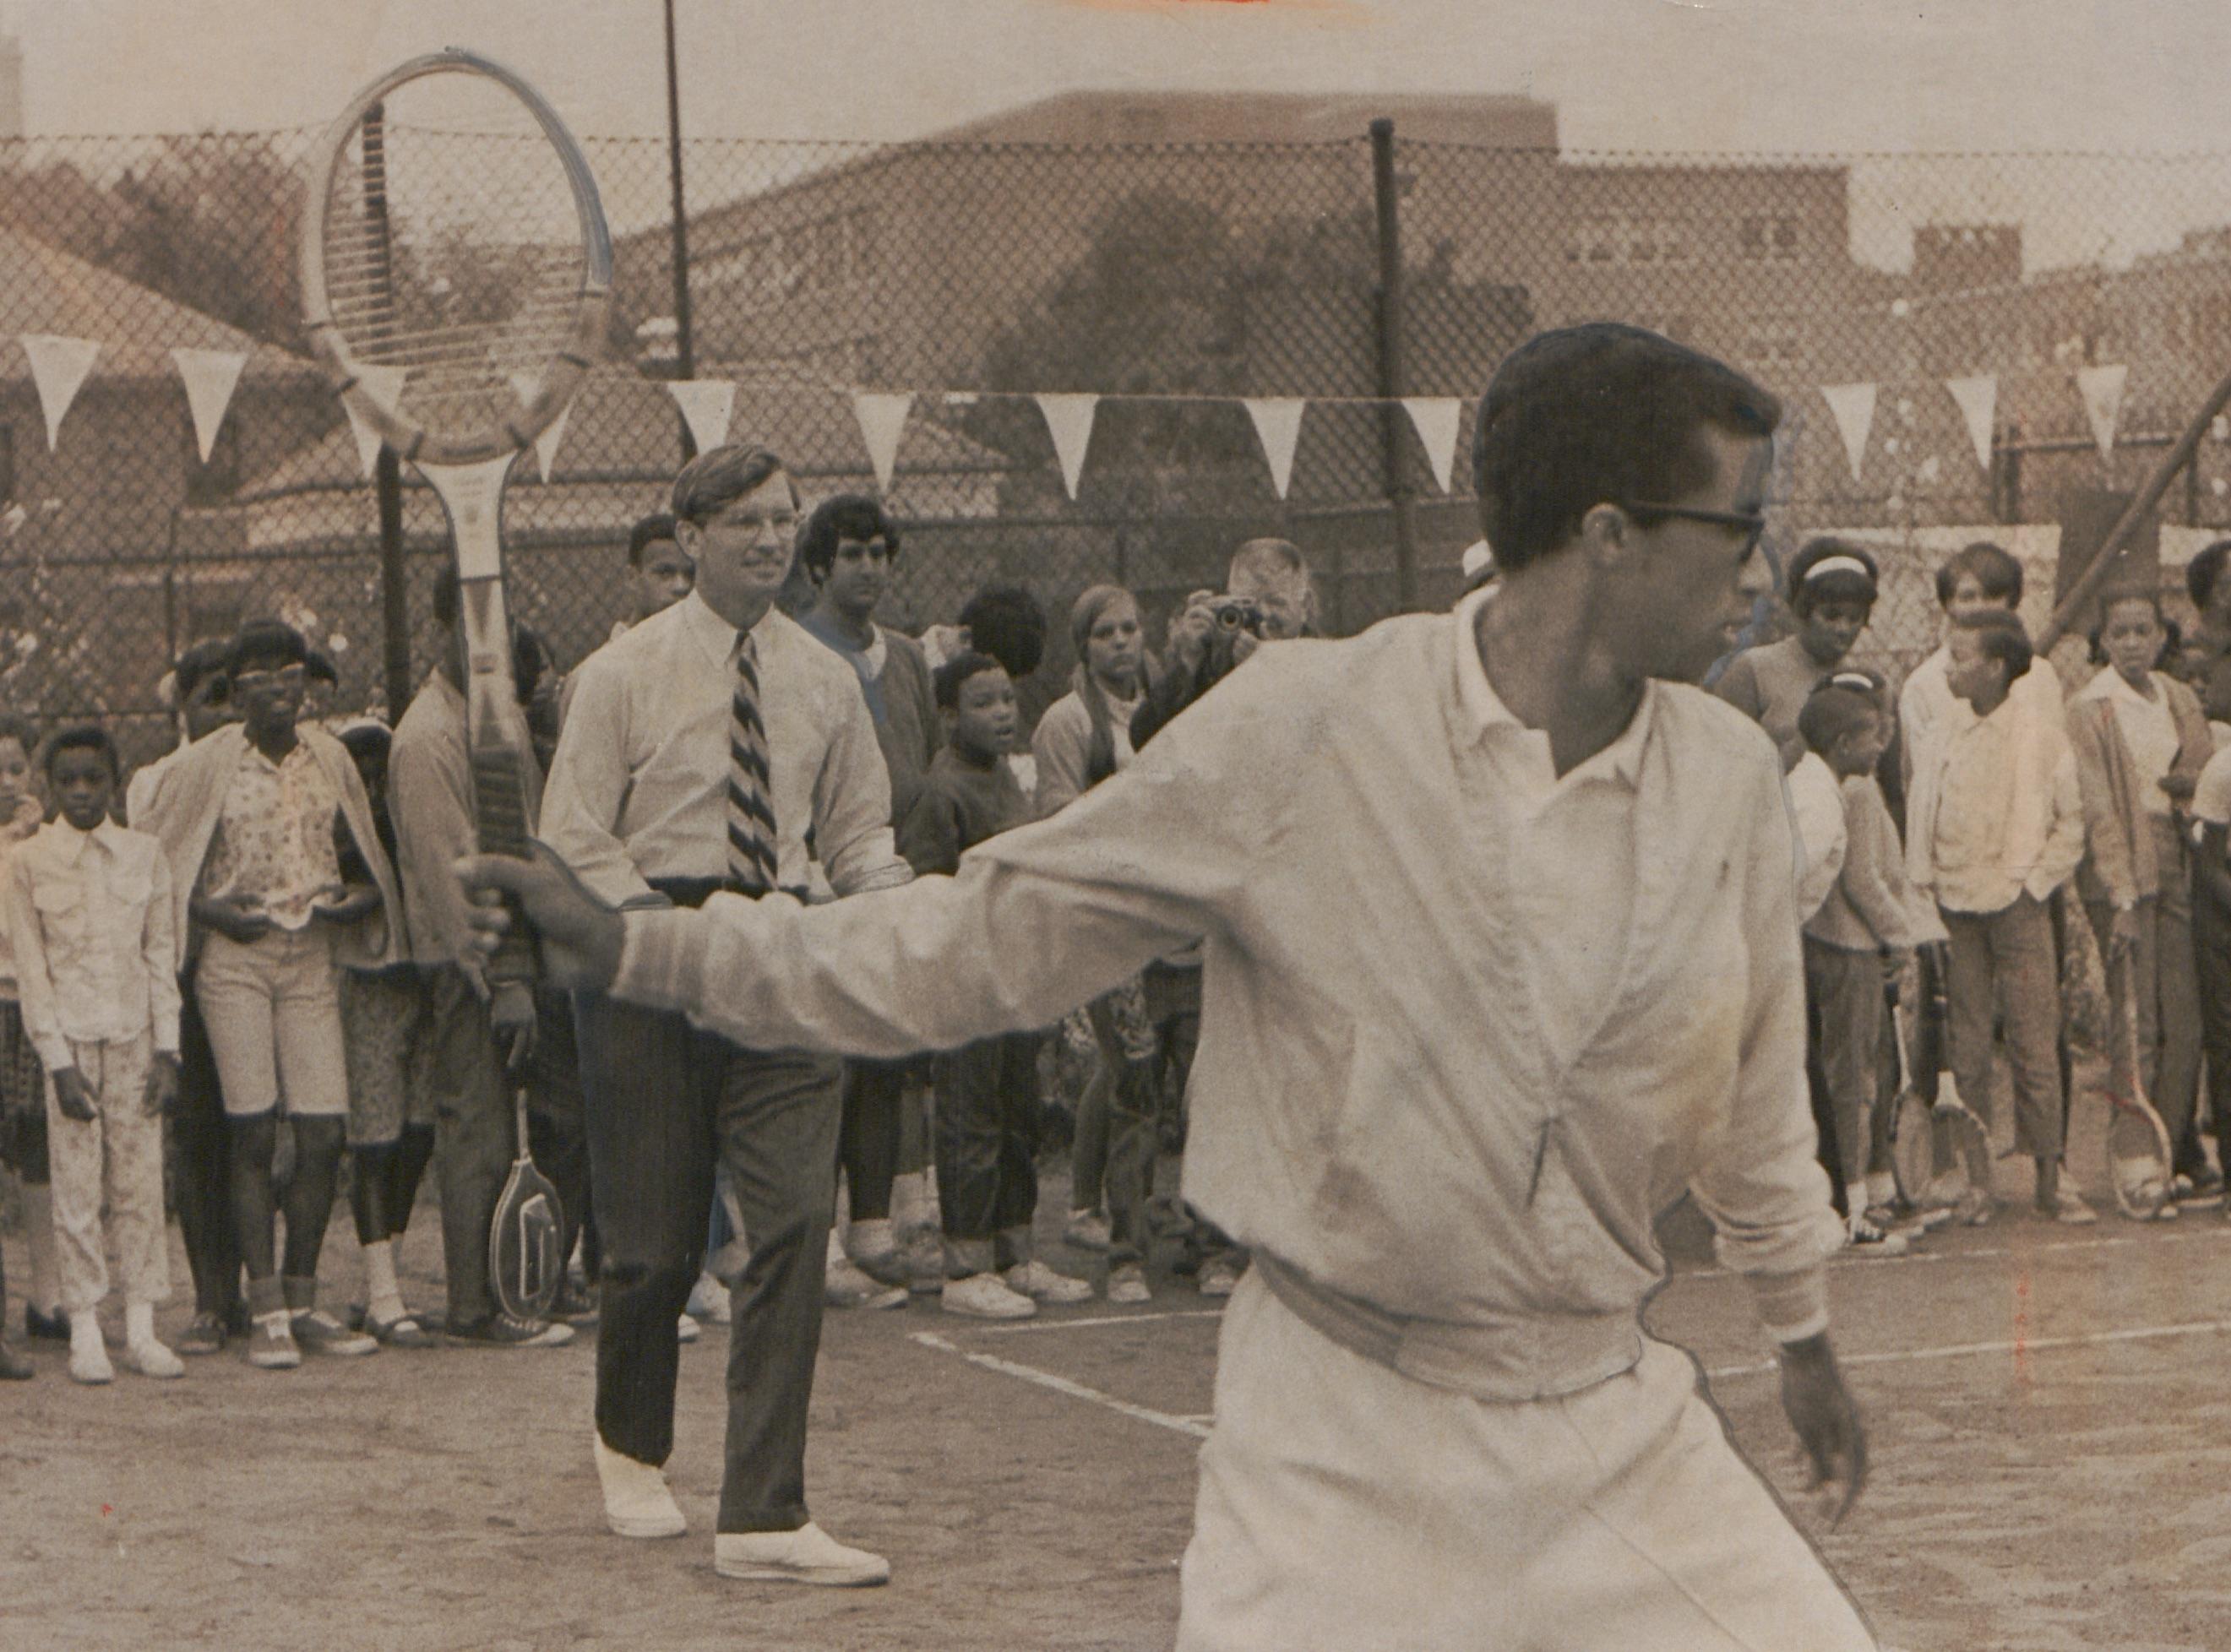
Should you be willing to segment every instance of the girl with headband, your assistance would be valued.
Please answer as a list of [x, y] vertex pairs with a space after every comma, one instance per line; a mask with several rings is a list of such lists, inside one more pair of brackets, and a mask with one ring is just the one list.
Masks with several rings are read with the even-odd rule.
[[1791, 561], [1788, 573], [1786, 601], [1798, 628], [1793, 636], [1738, 655], [1715, 684], [1715, 692], [1760, 723], [1780, 750], [1785, 771], [1794, 766], [1806, 750], [1798, 726], [1799, 713], [1815, 688], [1838, 671], [1867, 624], [1878, 591], [1879, 569], [1870, 552], [1849, 542], [1825, 536], [1809, 540]]

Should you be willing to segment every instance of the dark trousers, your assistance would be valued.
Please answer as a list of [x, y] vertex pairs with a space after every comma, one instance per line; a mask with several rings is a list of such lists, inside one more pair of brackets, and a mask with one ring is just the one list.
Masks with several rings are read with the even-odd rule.
[[[1177, 966], [1156, 961], [1144, 971], [1143, 984], [1148, 1015], [1155, 1028], [1164, 1068], [1180, 1098], [1180, 1117], [1184, 1120], [1190, 1073], [1198, 1042], [1202, 1006], [1202, 969], [1199, 966]], [[1237, 1268], [1245, 1266], [1245, 1252], [1228, 1235], [1187, 1206], [1190, 1228], [1186, 1236], [1184, 1271], [1194, 1271], [1212, 1262], [1224, 1261]]]
[[1849, 1212], [1842, 1177], [1840, 1147], [1833, 1105], [1821, 1053], [1821, 1009], [1815, 1000], [1810, 971], [1807, 971], [1805, 998], [1807, 1042], [1805, 1064], [1809, 1101], [1816, 1129], [1816, 1156], [1831, 1181], [1831, 1202], [1839, 1216], [1848, 1219]]
[[850, 1217], [855, 1222], [888, 1218], [900, 1153], [904, 1083], [910, 1062], [855, 1059], [846, 1062], [839, 1142], [839, 1160], [845, 1177]]
[[[1116, 1024], [1116, 1012], [1109, 998], [1103, 997], [1089, 1007], [1102, 1065], [1093, 1081], [1103, 1099], [1095, 1109], [1098, 1121], [1090, 1133], [1109, 1216], [1111, 1265], [1146, 1260], [1152, 1244], [1147, 1210], [1153, 1190], [1159, 1145], [1155, 1112], [1158, 1076], [1156, 1059], [1128, 1054]], [[1082, 1107], [1072, 1162], [1083, 1167], [1088, 1154], [1088, 1125]], [[1089, 1209], [1093, 1202], [1085, 1192], [1085, 1171], [1080, 1167], [1074, 1205]]]
[[488, 1269], [490, 1227], [515, 1147], [512, 1094], [488, 1007], [457, 966], [442, 965], [427, 971], [431, 1049], [428, 1069], [436, 1096], [435, 1161], [439, 1184], [449, 1322], [462, 1326], [486, 1320], [496, 1311]]
[[2206, 883], [2195, 880], [2192, 918], [2195, 954], [2202, 1029], [2208, 1113], [2222, 1165], [2231, 1167], [2231, 909]]
[[716, 1160], [727, 1174], [751, 1251], [740, 1275], [728, 1279], [734, 1311], [727, 1377], [728, 1414], [719, 1532], [792, 1531], [807, 1522], [803, 1471], [808, 1409], [821, 1328], [826, 1242], [833, 1212], [841, 1066], [833, 1057], [747, 1051], [691, 1026], [683, 1016], [585, 995], [574, 1000], [594, 1204], [603, 1246], [597, 1363], [596, 1427], [608, 1447], [640, 1462], [661, 1465], [671, 1452], [678, 1351], [675, 1329], [700, 1267]]
[[1036, 1152], [1038, 1141], [1037, 1034], [1010, 1034], [981, 1040], [936, 1058], [935, 1153], [940, 1202], [949, 1271], [955, 1278], [1029, 1261], [1030, 1233], [1037, 1201]]
[[585, 1103], [571, 996], [550, 988], [535, 990], [536, 1033], [529, 1074], [529, 1145], [538, 1166], [557, 1192], [560, 1209], [559, 1256], [570, 1261], [577, 1238], [582, 1240], [586, 1271], [593, 1279], [598, 1260], [592, 1219]]
[[194, 992], [187, 982], [181, 994], [179, 1083], [172, 1126], [177, 1158], [176, 1199], [182, 1236], [193, 1281], [197, 1312], [231, 1317], [239, 1307], [241, 1262], [231, 1204], [230, 1137], [214, 1055]]

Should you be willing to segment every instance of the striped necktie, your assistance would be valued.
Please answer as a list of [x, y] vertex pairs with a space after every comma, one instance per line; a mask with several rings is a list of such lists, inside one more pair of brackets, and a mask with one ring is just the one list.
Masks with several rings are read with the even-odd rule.
[[736, 654], [730, 732], [730, 767], [727, 790], [728, 887], [736, 892], [756, 896], [773, 887], [776, 870], [774, 815], [773, 811], [766, 736], [759, 707], [760, 687], [756, 640], [752, 632], [740, 632]]

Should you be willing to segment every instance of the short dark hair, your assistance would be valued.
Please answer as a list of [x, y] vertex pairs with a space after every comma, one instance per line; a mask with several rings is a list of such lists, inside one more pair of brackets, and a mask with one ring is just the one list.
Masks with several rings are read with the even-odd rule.
[[1503, 360], [1481, 399], [1473, 443], [1473, 469], [1483, 529], [1497, 567], [1508, 573], [1562, 547], [1595, 506], [1623, 500], [1677, 502], [1711, 481], [1711, 461], [1697, 433], [1708, 425], [1745, 437], [1769, 439], [1782, 418], [1779, 399], [1726, 364], [1644, 329], [1612, 322], [1593, 322], [1537, 335]]
[[669, 507], [675, 518], [701, 526], [727, 505], [758, 488], [774, 474], [783, 473], [789, 481], [793, 505], [799, 500], [794, 479], [788, 479], [782, 460], [770, 449], [758, 445], [729, 444], [706, 450], [684, 466], [673, 484]]
[[350, 725], [338, 732], [337, 738], [355, 762], [360, 765], [367, 758], [385, 758], [391, 746], [392, 731], [385, 723], [376, 719], [368, 718]]
[[2008, 685], [2027, 674], [2034, 656], [2026, 626], [2016, 615], [2004, 610], [1987, 610], [1963, 615], [1955, 623], [1959, 629], [1977, 634], [1985, 655], [2006, 664]]
[[639, 519], [630, 530], [628, 551], [628, 563], [632, 567], [640, 567], [645, 552], [652, 544], [661, 540], [677, 541], [676, 516], [667, 511], [649, 513]]
[[1941, 608], [1949, 608], [1961, 578], [1974, 578], [1986, 598], [2018, 607], [2024, 590], [2024, 573], [2021, 562], [2001, 546], [1989, 541], [1975, 541], [1963, 547], [1939, 566], [1935, 576], [1936, 596]]
[[2187, 589], [2194, 607], [2204, 614], [2227, 559], [2231, 559], [2231, 539], [2215, 540], [2195, 554], [2186, 568]]
[[982, 650], [970, 649], [956, 655], [939, 667], [933, 678], [935, 703], [941, 709], [957, 710], [961, 688], [969, 679], [987, 671], [1006, 669], [999, 659]]
[[[1822, 602], [1862, 602], [1872, 607], [1878, 595], [1880, 571], [1873, 557], [1863, 547], [1846, 540], [1823, 534], [1806, 542], [1788, 564], [1787, 604], [1801, 618]], [[1857, 568], [1843, 565], [1849, 561], [1859, 565]]]
[[1292, 541], [1277, 538], [1256, 538], [1244, 542], [1234, 550], [1227, 565], [1226, 585], [1245, 571], [1272, 578], [1298, 573], [1305, 579], [1311, 578], [1311, 571], [1304, 556]]
[[242, 624], [230, 642], [223, 668], [228, 677], [236, 679], [245, 668], [253, 666], [307, 665], [308, 649], [301, 634], [293, 625], [275, 617], [253, 619]]
[[[192, 645], [179, 656], [173, 668], [174, 700], [182, 707], [205, 680], [214, 677], [222, 679], [229, 645], [223, 640], [210, 639]], [[222, 694], [213, 694], [213, 699], [223, 699]]]
[[1817, 688], [1801, 708], [1797, 720], [1798, 731], [1809, 750], [1825, 758], [1845, 737], [1858, 732], [1866, 722], [1880, 716], [1880, 707], [1872, 697], [1854, 688], [1830, 684]]
[[1018, 681], [1031, 675], [1042, 661], [1048, 622], [1043, 607], [1032, 593], [1020, 585], [996, 584], [984, 587], [973, 595], [960, 614], [959, 623], [968, 629], [972, 649], [992, 655]]
[[106, 729], [95, 724], [78, 724], [64, 727], [49, 738], [41, 760], [41, 771], [51, 783], [55, 763], [61, 752], [80, 749], [94, 751], [101, 757], [113, 780], [121, 780], [121, 758], [113, 738]]
[[827, 577], [841, 540], [865, 543], [880, 538], [883, 541], [888, 558], [896, 561], [900, 551], [900, 534], [896, 524], [880, 502], [863, 494], [841, 494], [823, 500], [812, 513], [800, 536], [798, 553], [799, 561], [816, 584]]
[[325, 651], [310, 646], [307, 650], [305, 663], [306, 676], [311, 681], [322, 681], [339, 687], [340, 678], [337, 665]]
[[0, 740], [12, 739], [17, 741], [27, 758], [36, 758], [40, 748], [35, 728], [28, 719], [14, 713], [0, 713]]
[[2181, 644], [2181, 633], [2170, 619], [2157, 589], [2126, 582], [2112, 584], [2099, 594], [2094, 622], [2088, 633], [2090, 662], [2099, 665], [2108, 662], [2104, 641], [2109, 611], [2115, 604], [2126, 602], [2144, 602], [2151, 605], [2157, 623], [2164, 633], [2163, 656]]

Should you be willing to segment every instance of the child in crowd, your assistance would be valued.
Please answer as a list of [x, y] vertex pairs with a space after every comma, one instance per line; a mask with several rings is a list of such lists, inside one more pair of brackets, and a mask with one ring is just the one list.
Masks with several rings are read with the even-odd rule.
[[1794, 636], [1739, 654], [1716, 681], [1714, 691], [1760, 723], [1780, 749], [1785, 771], [1794, 768], [1806, 753], [1796, 718], [1813, 691], [1840, 666], [1867, 625], [1877, 595], [1879, 572], [1872, 554], [1856, 545], [1826, 536], [1809, 540], [1789, 563], [1787, 603], [1799, 627]]
[[[1916, 889], [1935, 900], [1949, 933], [1947, 977], [1950, 1063], [1963, 1099], [1982, 1112], [1990, 1099], [1988, 1074], [1995, 1015], [2003, 1004], [2005, 1038], [2015, 1094], [2017, 1150], [2034, 1161], [2038, 1210], [2062, 1223], [2084, 1224], [2097, 1219], [2079, 1195], [2060, 1181], [2066, 1121], [2058, 1046], [2060, 1018], [2058, 967], [2047, 902], [2084, 857], [2086, 810], [2068, 737], [2057, 722], [2024, 713], [2013, 688], [2034, 665], [2027, 631], [2018, 617], [2001, 610], [1964, 613], [1953, 625], [1946, 681], [1967, 713], [1918, 748], [1905, 841], [1909, 871]], [[1970, 1187], [1963, 1197], [1960, 1216], [1973, 1225], [1988, 1220], [1995, 1207], [1988, 1189]]]
[[1867, 1175], [1872, 1139], [1871, 1112], [1879, 1103], [1878, 1066], [1885, 1008], [1884, 975], [1901, 970], [1906, 956], [1926, 938], [1915, 918], [1916, 898], [1904, 866], [1897, 833], [1873, 771], [1889, 742], [1887, 720], [1874, 695], [1833, 682], [1813, 695], [1800, 714], [1800, 727], [1809, 750], [1803, 766], [1817, 761], [1833, 773], [1841, 803], [1844, 849], [1840, 870], [1804, 926], [1803, 945], [1808, 994], [1818, 1011], [1821, 1068], [1833, 1117], [1839, 1162], [1833, 1169], [1846, 1194], [1849, 1238], [1853, 1248], [1879, 1255], [1903, 1250], [1903, 1236], [1887, 1232], [1872, 1211]]
[[[2138, 1076], [2175, 1144], [2174, 1170], [2179, 1204], [2221, 1197], [2222, 1178], [2206, 1161], [2193, 1128], [2202, 1035], [2192, 927], [2191, 874], [2181, 816], [2214, 749], [2199, 699], [2182, 683], [2157, 669], [2165, 631], [2158, 596], [2150, 590], [2124, 590], [2104, 597], [2092, 647], [2105, 666], [2070, 702], [2068, 724], [2084, 797], [2088, 846], [2077, 882], [2109, 974], [2115, 1028], [2124, 1025], [2126, 994], [2135, 994]], [[2111, 1083], [2126, 1091], [2131, 1081], [2126, 1039], [2111, 1037]]]
[[[415, 964], [337, 953], [340, 1000], [348, 1090], [346, 1139], [352, 1166], [351, 1203], [365, 1271], [366, 1300], [352, 1319], [382, 1344], [405, 1348], [431, 1347], [435, 1341], [407, 1308], [400, 1294], [393, 1250], [407, 1228], [419, 1184], [435, 1149], [433, 1093], [423, 1067], [430, 1049], [424, 984]], [[362, 778], [380, 843], [391, 864], [396, 864], [397, 846], [388, 804], [387, 771], [391, 732], [378, 720], [366, 719], [341, 730], [339, 737]], [[338, 820], [334, 850], [345, 889], [359, 892], [377, 888], [371, 869]]]
[[338, 668], [331, 655], [314, 646], [307, 649], [305, 662], [306, 678], [301, 716], [302, 721], [325, 727], [330, 720], [340, 685]]
[[[27, 1337], [36, 1339], [68, 1339], [56, 1262], [43, 1075], [38, 1055], [24, 1029], [15, 973], [3, 925], [0, 925], [0, 1163], [15, 1171], [22, 1195], [25, 1245], [30, 1272], [24, 1317]], [[16, 849], [40, 829], [44, 812], [34, 784], [31, 755], [36, 738], [28, 722], [12, 715], [0, 715], [0, 878]], [[0, 1350], [0, 1375], [9, 1374], [9, 1358]]]
[[[1144, 1302], [1150, 1295], [1144, 1265], [1150, 1240], [1146, 1217], [1155, 1165], [1159, 1048], [1140, 979], [1135, 978], [1088, 1006], [1099, 1064], [1079, 1101], [1072, 1152], [1072, 1207], [1064, 1236], [1070, 1243], [1109, 1252], [1109, 1300], [1120, 1303]], [[1130, 763], [1129, 723], [1145, 694], [1144, 649], [1137, 603], [1129, 593], [1114, 585], [1096, 585], [1081, 593], [1072, 608], [1070, 629], [1077, 659], [1071, 693], [1047, 709], [1032, 738], [1038, 778], [1035, 813], [1041, 817], [1053, 814]]]
[[2200, 775], [2189, 808], [2198, 829], [2198, 844], [2192, 856], [2192, 920], [2195, 973], [2202, 1025], [2208, 1111], [2217, 1145], [2219, 1164], [2231, 1165], [2231, 745], [2219, 745]]
[[169, 1295], [162, 1165], [162, 1115], [176, 1096], [178, 1039], [178, 954], [170, 866], [157, 839], [115, 824], [108, 816], [121, 780], [120, 757], [106, 730], [83, 726], [57, 733], [46, 751], [46, 776], [61, 815], [15, 853], [7, 875], [7, 926], [16, 957], [24, 1024], [45, 1068], [55, 1230], [60, 1240], [64, 1304], [70, 1318], [70, 1378], [92, 1385], [114, 1380], [96, 1310], [110, 1287], [104, 1238], [114, 1238], [126, 1304], [126, 1360], [149, 1378], [180, 1378], [184, 1363], [154, 1336], [153, 1307]]
[[[1034, 1257], [1031, 1229], [1037, 1198], [1035, 1158], [1038, 1133], [1037, 1035], [1008, 1035], [980, 1041], [939, 1058], [936, 1066], [936, 1157], [948, 1274], [942, 1298], [947, 1311], [994, 1320], [1031, 1317], [1039, 1302], [1073, 1303], [1090, 1297], [1090, 1285], [1056, 1272]], [[1012, 680], [997, 659], [973, 649], [952, 658], [936, 672], [934, 688], [947, 736], [898, 834], [898, 848], [918, 875], [954, 873], [964, 853], [990, 837], [1028, 821], [1030, 808], [1005, 759], [1018, 737], [1018, 710]]]

